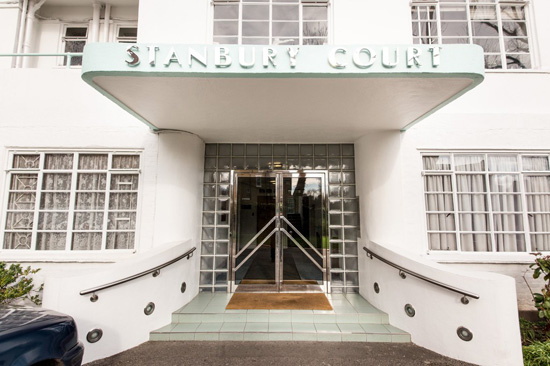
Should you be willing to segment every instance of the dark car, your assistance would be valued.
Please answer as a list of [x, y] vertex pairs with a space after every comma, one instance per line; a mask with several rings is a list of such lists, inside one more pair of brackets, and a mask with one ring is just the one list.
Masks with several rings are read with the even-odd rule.
[[82, 343], [78, 341], [76, 324], [70, 316], [62, 314], [49, 310], [38, 308], [27, 308], [9, 307], [0, 309], [0, 366], [81, 366], [84, 349]]

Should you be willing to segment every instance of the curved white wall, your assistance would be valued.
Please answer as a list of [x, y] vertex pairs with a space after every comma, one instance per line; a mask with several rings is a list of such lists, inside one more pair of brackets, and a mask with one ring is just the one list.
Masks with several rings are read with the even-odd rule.
[[[367, 246], [377, 254], [409, 270], [450, 285], [480, 295], [479, 299], [473, 299], [466, 305], [461, 302], [462, 295], [447, 290], [409, 275], [403, 280], [399, 275], [399, 271], [375, 258], [370, 260], [362, 249], [359, 264], [360, 276], [360, 292], [370, 303], [389, 314], [391, 324], [409, 332], [413, 343], [449, 357], [476, 364], [489, 366], [522, 365], [522, 352], [514, 280], [506, 276], [482, 272], [466, 272], [436, 264], [413, 253], [394, 248], [393, 249], [370, 242]], [[465, 327], [473, 333], [473, 339], [467, 342], [460, 339], [457, 334], [458, 327]], [[406, 304], [412, 305], [417, 313], [411, 318], [403, 311]], [[378, 295], [374, 289], [375, 281], [380, 288]]]
[[[98, 298], [96, 302], [90, 302], [90, 295], [82, 296], [78, 292], [105, 284], [148, 270], [180, 256], [197, 244], [190, 240], [186, 241], [160, 246], [149, 252], [137, 254], [133, 258], [99, 268], [86, 270], [84, 274], [68, 274], [60, 268], [57, 275], [52, 274], [46, 278], [43, 296], [43, 307], [69, 314], [76, 320], [80, 340], [85, 346], [84, 362], [88, 362], [115, 354], [135, 346], [148, 340], [150, 332], [170, 323], [172, 313], [190, 301], [198, 292], [198, 284], [196, 278], [199, 266], [198, 249], [189, 260], [185, 258], [161, 270], [158, 276], [147, 275], [115, 287], [97, 292]], [[93, 344], [86, 341], [86, 336], [89, 331], [96, 328], [103, 330], [103, 338], [98, 342]], [[149, 316], [144, 314], [144, 309], [150, 301], [155, 304], [155, 311]], [[182, 294], [181, 287], [184, 281], [188, 287]]]

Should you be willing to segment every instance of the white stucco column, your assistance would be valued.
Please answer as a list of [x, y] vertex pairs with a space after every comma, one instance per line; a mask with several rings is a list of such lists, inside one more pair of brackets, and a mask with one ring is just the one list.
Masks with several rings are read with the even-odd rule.
[[154, 246], [177, 241], [192, 240], [195, 246], [200, 249], [200, 222], [202, 203], [202, 192], [204, 149], [204, 142], [197, 136], [189, 133], [179, 132], [164, 132], [159, 134], [158, 153], [158, 163], [156, 203], [154, 225]]

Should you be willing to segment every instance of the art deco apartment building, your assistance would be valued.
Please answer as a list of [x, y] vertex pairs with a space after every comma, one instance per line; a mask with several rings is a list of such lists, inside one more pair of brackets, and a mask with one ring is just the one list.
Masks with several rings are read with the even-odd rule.
[[[42, 267], [38, 281], [44, 281], [44, 306], [73, 315], [86, 348], [85, 361], [106, 357], [150, 339], [228, 339], [368, 341], [409, 341], [454, 358], [478, 364], [520, 365], [518, 311], [533, 308], [523, 276], [535, 252], [550, 252], [550, 22], [550, 4], [543, 0], [212, 0], [111, 0], [0, 0], [0, 226], [0, 260]], [[190, 302], [253, 291], [325, 293], [338, 308], [338, 301], [361, 302], [352, 314], [311, 312], [308, 328], [288, 314], [288, 328], [272, 335], [269, 326], [251, 335], [245, 325], [254, 318], [243, 316], [243, 330], [225, 334], [222, 327], [201, 333], [201, 325], [185, 337], [170, 333], [186, 320], [177, 311]], [[328, 337], [318, 324], [322, 315], [337, 327]], [[234, 315], [222, 312], [207, 318], [224, 325]], [[368, 307], [384, 315], [383, 322], [360, 313]]]

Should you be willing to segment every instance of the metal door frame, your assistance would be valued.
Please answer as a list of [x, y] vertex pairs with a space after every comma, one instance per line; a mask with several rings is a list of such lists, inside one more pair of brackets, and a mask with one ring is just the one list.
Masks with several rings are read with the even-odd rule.
[[[289, 226], [293, 226], [283, 215], [283, 199], [284, 195], [283, 178], [293, 178], [305, 173], [307, 177], [316, 177], [321, 178], [321, 186], [322, 218], [323, 222], [322, 229], [323, 237], [328, 238], [329, 233], [328, 222], [328, 191], [327, 172], [319, 170], [280, 170], [276, 171], [238, 170], [232, 170], [230, 184], [230, 245], [228, 277], [229, 281], [229, 292], [235, 292], [239, 286], [249, 291], [274, 292], [309, 292], [306, 285], [283, 285], [284, 280], [282, 271], [283, 267], [282, 238], [283, 233], [294, 242], [314, 264], [318, 265], [304, 249], [291, 236], [281, 225], [284, 220]], [[237, 253], [236, 232], [237, 213], [238, 177], [248, 177], [275, 178], [275, 216], [241, 249], [241, 253]], [[236, 259], [258, 236], [269, 227], [275, 219], [275, 227], [270, 234], [258, 247], [259, 248], [271, 235], [275, 235], [275, 284], [259, 286], [235, 283], [236, 267]], [[329, 248], [321, 248], [321, 253], [316, 252], [321, 256], [323, 265], [320, 269], [323, 274], [323, 284], [319, 286], [325, 294], [329, 292], [329, 277], [330, 273], [328, 257], [330, 259]], [[311, 243], [295, 228], [294, 229], [306, 243], [313, 247]], [[242, 261], [241, 265], [249, 259], [254, 252], [252, 252]]]

